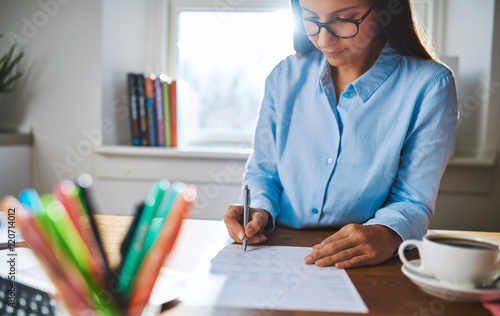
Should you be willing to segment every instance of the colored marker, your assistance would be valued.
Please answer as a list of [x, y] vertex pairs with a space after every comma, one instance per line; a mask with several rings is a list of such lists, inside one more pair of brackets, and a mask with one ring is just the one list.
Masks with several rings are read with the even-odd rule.
[[129, 250], [118, 279], [117, 285], [119, 290], [127, 297], [130, 295], [132, 283], [134, 279], [138, 269], [141, 264], [143, 259], [140, 255], [142, 250], [145, 238], [151, 222], [154, 217], [165, 192], [167, 191], [170, 185], [167, 180], [158, 180], [153, 185], [147, 199], [136, 229], [133, 236]]

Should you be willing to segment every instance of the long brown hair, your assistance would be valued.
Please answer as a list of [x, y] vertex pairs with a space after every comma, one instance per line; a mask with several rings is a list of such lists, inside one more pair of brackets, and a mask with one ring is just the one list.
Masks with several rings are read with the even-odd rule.
[[381, 34], [388, 43], [393, 48], [402, 55], [426, 59], [436, 59], [434, 50], [424, 44], [424, 31], [420, 29], [413, 19], [413, 13], [414, 9], [409, 0], [373, 0], [374, 10], [376, 14], [380, 17], [384, 14], [388, 17], [386, 22], [382, 23], [378, 21], [381, 28]]
[[[426, 59], [437, 59], [434, 51], [424, 45], [423, 33], [414, 22], [413, 17], [413, 7], [409, 0], [373, 0], [374, 12], [377, 16], [377, 20], [381, 30], [380, 35], [389, 45], [402, 55]], [[301, 10], [299, 0], [291, 0], [291, 7], [296, 26], [296, 30], [294, 34], [294, 46], [295, 50], [298, 55], [307, 55], [315, 49], [309, 38], [300, 31], [303, 27]]]

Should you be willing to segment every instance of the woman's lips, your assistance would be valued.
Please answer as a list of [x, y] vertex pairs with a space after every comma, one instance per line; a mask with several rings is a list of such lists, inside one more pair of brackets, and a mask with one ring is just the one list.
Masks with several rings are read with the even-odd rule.
[[344, 48], [343, 50], [335, 51], [330, 51], [332, 52], [327, 51], [323, 51], [324, 54], [329, 57], [339, 57], [345, 50]]

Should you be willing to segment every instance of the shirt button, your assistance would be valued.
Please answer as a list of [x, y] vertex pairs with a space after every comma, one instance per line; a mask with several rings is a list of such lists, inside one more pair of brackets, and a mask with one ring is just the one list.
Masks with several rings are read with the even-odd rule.
[[331, 157], [327, 159], [327, 162], [330, 166], [333, 162], [333, 157], [332, 159]]
[[312, 208], [312, 213], [314, 214], [318, 214], [319, 213], [318, 209], [314, 208], [313, 210]]
[[351, 98], [351, 94], [346, 92], [344, 94], [343, 92], [343, 96], [347, 99], [350, 99]]

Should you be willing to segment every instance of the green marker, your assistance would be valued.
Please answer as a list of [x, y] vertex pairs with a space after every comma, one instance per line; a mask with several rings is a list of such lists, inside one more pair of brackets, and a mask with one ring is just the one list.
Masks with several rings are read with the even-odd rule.
[[92, 269], [91, 258], [89, 251], [87, 247], [74, 225], [70, 220], [66, 211], [60, 202], [54, 198], [53, 194], [45, 194], [47, 195], [42, 195], [41, 200], [45, 208], [48, 217], [61, 238], [61, 240], [67, 248], [78, 267], [80, 271], [85, 271], [85, 274], [90, 275], [89, 273]]
[[146, 236], [144, 244], [141, 255], [144, 258], [155, 242], [166, 218], [168, 215], [178, 195], [184, 191], [186, 187], [185, 183], [177, 182], [172, 185], [172, 187], [164, 197], [149, 228], [149, 230]]
[[134, 278], [144, 258], [141, 255], [146, 235], [165, 193], [170, 188], [170, 183], [166, 180], [158, 180], [153, 185], [150, 191], [136, 229], [133, 235], [127, 255], [117, 282], [118, 289], [127, 297], [130, 295]]

